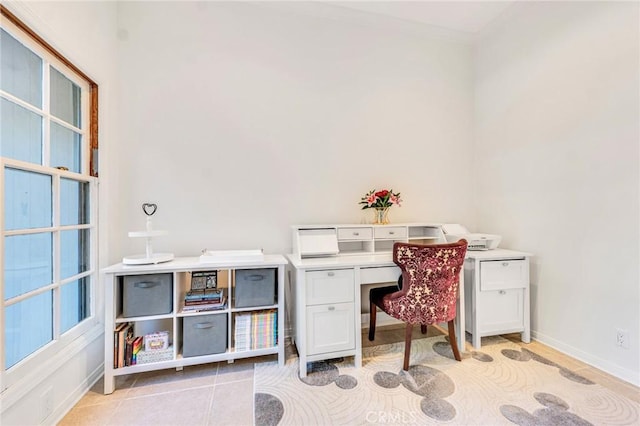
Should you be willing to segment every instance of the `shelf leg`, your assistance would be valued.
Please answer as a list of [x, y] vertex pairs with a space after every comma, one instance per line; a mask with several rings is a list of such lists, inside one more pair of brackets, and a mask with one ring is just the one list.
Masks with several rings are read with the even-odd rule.
[[104, 394], [106, 395], [111, 394], [114, 392], [115, 388], [115, 377], [113, 376], [109, 376], [105, 374], [104, 379]]

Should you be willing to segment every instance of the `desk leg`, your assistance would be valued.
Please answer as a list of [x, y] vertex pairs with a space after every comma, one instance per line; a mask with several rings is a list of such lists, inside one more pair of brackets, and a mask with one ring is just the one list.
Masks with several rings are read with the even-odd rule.
[[458, 297], [457, 306], [456, 327], [457, 341], [458, 347], [460, 352], [465, 352], [466, 350], [465, 318], [465, 310], [464, 279], [464, 268], [461, 268], [460, 272], [459, 285]]
[[[523, 314], [524, 318], [524, 329], [521, 334], [521, 338], [522, 342], [527, 343], [531, 343], [530, 328], [530, 284], [528, 281], [524, 294], [524, 310]], [[529, 277], [529, 262], [528, 258], [526, 262], [527, 268], [526, 276]]]
[[361, 281], [360, 268], [355, 268], [354, 273], [354, 307], [353, 326], [355, 350], [354, 357], [354, 364], [355, 368], [361, 368], [362, 364], [362, 326], [361, 321], [362, 317], [361, 313], [362, 309], [361, 304]]
[[479, 331], [478, 310], [479, 283], [480, 271], [480, 266], [481, 262], [476, 260], [474, 263], [474, 278], [472, 282], [472, 294], [470, 299], [472, 304], [471, 310], [472, 314], [472, 346], [476, 349], [480, 349], [481, 345], [481, 336]]
[[300, 354], [299, 359], [299, 378], [303, 378], [307, 377], [307, 363], [306, 356]]

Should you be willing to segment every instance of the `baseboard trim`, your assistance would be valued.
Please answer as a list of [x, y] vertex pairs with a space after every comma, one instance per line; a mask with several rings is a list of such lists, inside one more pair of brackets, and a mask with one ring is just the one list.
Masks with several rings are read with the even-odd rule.
[[640, 386], [640, 373], [625, 368], [598, 357], [592, 355], [560, 341], [538, 332], [532, 330], [532, 337], [536, 340], [564, 354], [572, 357], [614, 376], [619, 379], [636, 386]]
[[70, 394], [65, 399], [62, 404], [56, 407], [49, 419], [53, 419], [55, 420], [49, 424], [55, 425], [59, 423], [64, 417], [82, 398], [104, 374], [104, 363], [102, 363]]
[[36, 369], [32, 370], [29, 375], [19, 382], [5, 390], [0, 398], [0, 402], [1, 412], [5, 412], [39, 385], [48, 377], [53, 374], [63, 365], [75, 357], [80, 352], [97, 339], [102, 339], [104, 334], [104, 326], [98, 322], [90, 330], [78, 338], [62, 350], [47, 362], [42, 364]]

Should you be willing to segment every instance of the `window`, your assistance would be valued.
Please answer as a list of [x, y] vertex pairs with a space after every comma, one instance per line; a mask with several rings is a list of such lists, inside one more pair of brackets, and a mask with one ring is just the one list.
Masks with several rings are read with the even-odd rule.
[[0, 40], [0, 192], [2, 199], [0, 261], [2, 271], [0, 311], [0, 360], [3, 390], [15, 382], [23, 371], [59, 352], [95, 324], [95, 289], [97, 281], [97, 171], [94, 163], [97, 150], [97, 85], [5, 9], [0, 6], [3, 17]]

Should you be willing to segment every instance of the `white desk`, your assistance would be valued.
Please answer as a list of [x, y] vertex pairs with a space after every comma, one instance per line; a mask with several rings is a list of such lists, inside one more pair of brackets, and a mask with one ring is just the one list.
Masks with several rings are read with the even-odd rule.
[[[307, 362], [322, 360], [345, 356], [354, 356], [356, 368], [362, 365], [361, 316], [361, 285], [374, 283], [396, 282], [401, 272], [393, 262], [391, 253], [372, 253], [374, 254], [340, 255], [328, 257], [300, 259], [298, 255], [291, 254], [287, 256], [293, 268], [290, 272], [293, 279], [288, 288], [290, 294], [287, 298], [293, 321], [293, 334], [300, 361], [300, 376], [305, 377], [307, 373]], [[456, 321], [456, 330], [459, 349], [465, 350], [465, 316], [463, 275], [461, 271], [461, 278]]]
[[[292, 245], [294, 253], [289, 255], [287, 308], [293, 324], [293, 336], [300, 358], [300, 377], [306, 376], [307, 362], [354, 355], [356, 368], [362, 364], [361, 319], [361, 308], [366, 299], [362, 299], [362, 287], [370, 284], [396, 282], [401, 272], [393, 262], [392, 251], [395, 241], [422, 244], [446, 243], [441, 223], [408, 223], [386, 225], [342, 224], [292, 226]], [[463, 274], [461, 270], [455, 325], [459, 350], [465, 351], [465, 327], [473, 333], [472, 345], [476, 348], [480, 347], [481, 337], [520, 331], [524, 342], [530, 342], [529, 313], [529, 254], [510, 250], [496, 249], [485, 251], [467, 251]]]

